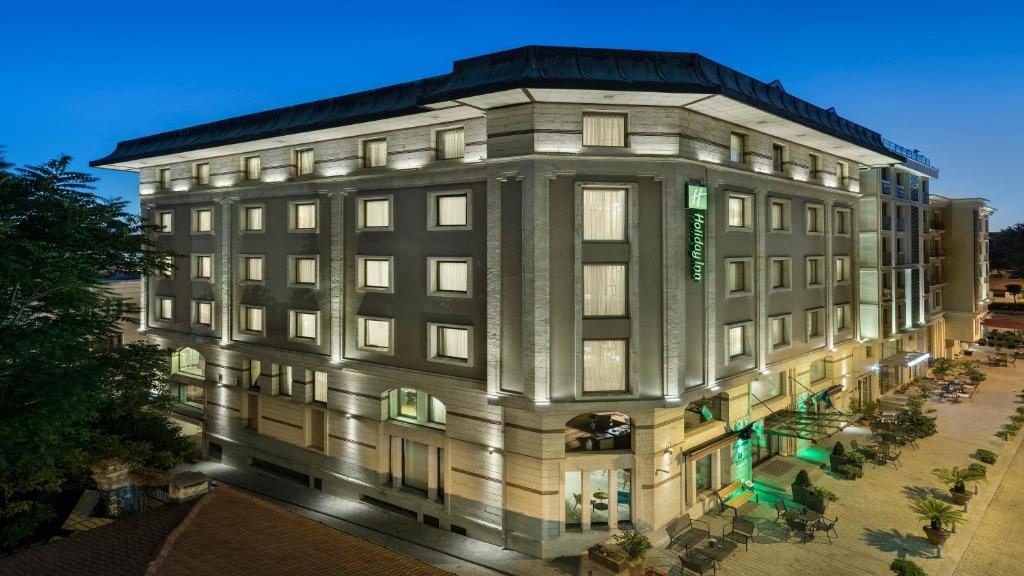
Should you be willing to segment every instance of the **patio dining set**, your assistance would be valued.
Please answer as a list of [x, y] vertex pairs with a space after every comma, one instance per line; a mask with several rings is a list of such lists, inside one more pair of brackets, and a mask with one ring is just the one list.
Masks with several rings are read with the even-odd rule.
[[879, 432], [865, 444], [861, 444], [858, 440], [851, 440], [851, 446], [856, 450], [864, 454], [875, 466], [891, 464], [897, 469], [902, 468], [900, 459], [903, 452], [896, 447], [907, 445], [917, 447], [916, 437], [910, 434], [895, 432]]
[[742, 545], [747, 549], [756, 529], [754, 522], [740, 517], [733, 517], [728, 532], [723, 525], [721, 537], [712, 536], [709, 523], [699, 520], [692, 520], [688, 514], [671, 521], [666, 528], [669, 538], [669, 549], [683, 551], [679, 556], [684, 572], [688, 571], [700, 575], [709, 573], [716, 574], [722, 563]]
[[819, 532], [825, 534], [831, 545], [833, 533], [838, 539], [838, 533], [836, 529], [839, 517], [830, 519], [815, 511], [805, 508], [787, 508], [785, 501], [780, 499], [776, 501], [775, 507], [777, 512], [776, 522], [784, 522], [786, 529], [786, 538], [788, 539], [795, 533], [801, 536], [803, 544], [814, 539]]

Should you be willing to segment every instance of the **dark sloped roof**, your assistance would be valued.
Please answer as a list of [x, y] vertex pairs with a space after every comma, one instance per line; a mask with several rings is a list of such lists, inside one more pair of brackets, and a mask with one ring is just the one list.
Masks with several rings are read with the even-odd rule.
[[895, 156], [883, 144], [880, 134], [785, 92], [779, 83], [767, 84], [694, 53], [536, 46], [529, 46], [456, 61], [450, 74], [228, 119], [120, 142], [109, 156], [90, 162], [91, 167], [359, 123], [422, 112], [424, 105], [515, 88], [549, 88], [642, 91], [677, 93], [719, 94], [887, 156]]

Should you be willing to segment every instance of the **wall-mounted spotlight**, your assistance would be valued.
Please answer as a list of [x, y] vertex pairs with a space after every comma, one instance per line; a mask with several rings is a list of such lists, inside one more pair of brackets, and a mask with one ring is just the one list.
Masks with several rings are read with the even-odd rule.
[[494, 447], [488, 447], [488, 452], [489, 454], [493, 454], [495, 450]]
[[665, 455], [671, 456], [673, 453], [673, 448], [670, 447], [665, 449], [664, 454]]

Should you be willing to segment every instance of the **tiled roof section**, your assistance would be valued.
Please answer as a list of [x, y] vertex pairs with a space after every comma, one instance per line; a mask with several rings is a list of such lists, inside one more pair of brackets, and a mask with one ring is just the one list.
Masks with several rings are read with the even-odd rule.
[[326, 574], [343, 574], [403, 576], [441, 576], [448, 573], [419, 561], [318, 523], [251, 496], [223, 487], [218, 487], [205, 497], [203, 505], [183, 523], [181, 530], [170, 540], [149, 572], [153, 576], [250, 576], [256, 574], [280, 574], [286, 576], [322, 576]]
[[97, 166], [354, 124], [422, 112], [423, 105], [514, 88], [551, 88], [670, 92], [677, 93], [719, 94], [888, 156], [893, 156], [883, 145], [881, 136], [875, 132], [789, 94], [778, 84], [767, 84], [696, 54], [688, 53], [536, 46], [527, 46], [455, 62], [452, 73], [431, 78], [238, 117], [120, 142], [111, 154], [89, 164]]
[[113, 523], [46, 544], [34, 547], [4, 558], [0, 558], [0, 575], [37, 576], [71, 575], [80, 576], [138, 576], [144, 574], [147, 566], [164, 544], [166, 538], [190, 511], [193, 504], [167, 505], [147, 512], [126, 517]]

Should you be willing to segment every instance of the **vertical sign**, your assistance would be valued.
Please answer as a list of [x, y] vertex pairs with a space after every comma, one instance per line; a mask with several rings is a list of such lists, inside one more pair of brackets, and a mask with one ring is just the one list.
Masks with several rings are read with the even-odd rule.
[[695, 282], [702, 282], [705, 263], [705, 241], [707, 202], [707, 186], [687, 184], [687, 200], [690, 276]]

